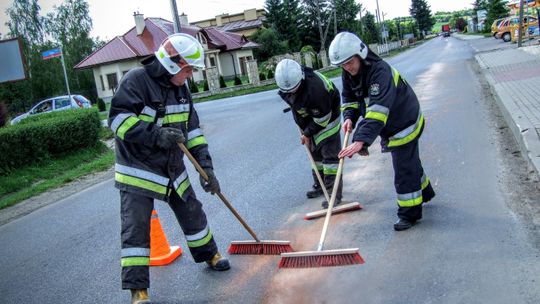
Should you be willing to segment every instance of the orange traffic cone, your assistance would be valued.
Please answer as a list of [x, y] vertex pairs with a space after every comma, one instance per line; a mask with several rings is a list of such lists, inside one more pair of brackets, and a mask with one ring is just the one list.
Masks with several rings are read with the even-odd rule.
[[166, 265], [174, 261], [177, 257], [181, 255], [182, 251], [179, 246], [170, 246], [164, 233], [158, 217], [157, 212], [153, 209], [151, 220], [150, 245], [150, 266], [161, 266]]

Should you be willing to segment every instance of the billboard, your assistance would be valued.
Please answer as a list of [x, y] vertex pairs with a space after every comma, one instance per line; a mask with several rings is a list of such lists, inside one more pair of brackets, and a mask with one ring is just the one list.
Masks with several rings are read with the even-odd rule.
[[22, 52], [22, 43], [20, 39], [14, 38], [15, 39], [0, 40], [0, 58], [3, 58], [0, 61], [0, 83], [18, 81], [27, 79], [25, 68], [24, 56]]

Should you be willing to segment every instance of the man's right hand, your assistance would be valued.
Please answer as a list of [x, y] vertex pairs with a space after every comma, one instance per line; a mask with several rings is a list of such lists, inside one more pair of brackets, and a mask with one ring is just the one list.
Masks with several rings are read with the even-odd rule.
[[182, 131], [178, 129], [169, 127], [163, 127], [159, 129], [159, 131], [158, 136], [156, 144], [162, 149], [166, 150], [170, 149], [179, 143], [181, 143], [185, 142], [185, 138]]
[[347, 132], [352, 132], [353, 126], [353, 124], [351, 119], [346, 119], [343, 123], [342, 128], [344, 133]]

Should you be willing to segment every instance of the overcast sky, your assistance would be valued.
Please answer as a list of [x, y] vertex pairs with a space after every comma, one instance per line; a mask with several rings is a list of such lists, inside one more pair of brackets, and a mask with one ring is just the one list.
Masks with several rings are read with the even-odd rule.
[[[88, 0], [90, 8], [90, 15], [93, 21], [93, 28], [91, 36], [107, 40], [124, 33], [134, 26], [133, 12], [138, 11], [146, 17], [160, 17], [168, 20], [172, 20], [170, 0]], [[259, 9], [264, 7], [264, 0], [177, 0], [178, 12], [187, 14], [190, 22], [213, 18], [217, 15], [225, 13], [233, 14], [242, 12], [247, 9], [255, 8]], [[385, 20], [400, 16], [408, 16], [411, 1], [385, 0], [379, 0], [380, 11], [386, 13]], [[433, 13], [440, 11], [453, 11], [472, 7], [473, 0], [427, 0]], [[4, 11], [13, 4], [13, 0], [0, 0], [0, 33], [5, 35], [8, 31], [5, 25], [8, 18]], [[53, 6], [62, 4], [62, 0], [43, 0], [37, 2], [41, 7], [41, 15], [45, 15], [52, 10]], [[356, 0], [374, 15], [376, 8], [376, 0]]]

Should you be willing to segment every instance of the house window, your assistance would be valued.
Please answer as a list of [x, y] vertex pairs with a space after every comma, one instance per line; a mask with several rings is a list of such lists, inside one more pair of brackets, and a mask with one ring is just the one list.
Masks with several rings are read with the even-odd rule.
[[212, 67], [216, 66], [216, 64], [215, 57], [209, 57], [210, 65]]
[[100, 75], [100, 78], [101, 88], [103, 92], [105, 89], [104, 80], [103, 82], [103, 77], [104, 76]]
[[117, 76], [116, 73], [106, 74], [108, 85], [108, 89], [111, 90], [115, 91], [118, 84]]

